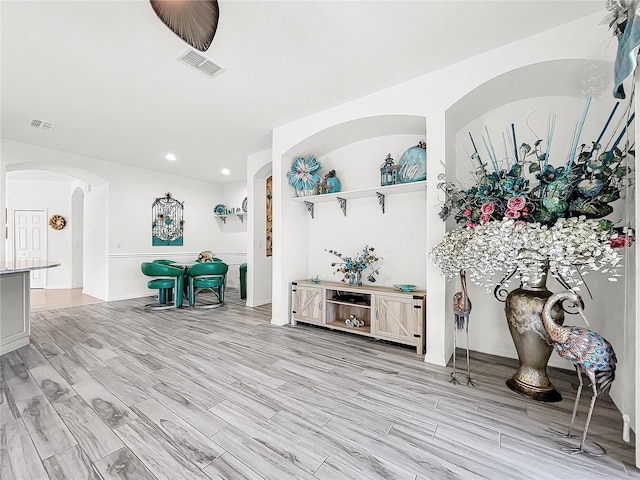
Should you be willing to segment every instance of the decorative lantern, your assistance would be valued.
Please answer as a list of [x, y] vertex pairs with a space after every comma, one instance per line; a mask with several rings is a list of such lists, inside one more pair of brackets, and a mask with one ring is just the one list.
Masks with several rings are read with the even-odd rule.
[[394, 180], [394, 172], [397, 179], [397, 170], [393, 168], [394, 164], [394, 161], [390, 153], [389, 153], [380, 168], [380, 172], [381, 176], [380, 181], [382, 186], [392, 185], [396, 183]]

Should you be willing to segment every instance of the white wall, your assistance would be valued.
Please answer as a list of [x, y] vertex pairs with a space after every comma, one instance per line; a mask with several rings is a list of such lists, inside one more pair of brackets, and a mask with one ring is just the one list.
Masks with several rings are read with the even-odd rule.
[[[318, 275], [322, 280], [341, 281], [342, 275], [330, 264], [341, 260], [326, 251], [331, 249], [353, 257], [366, 245], [373, 247], [382, 260], [375, 265], [381, 269], [375, 280], [378, 285], [413, 284], [425, 289], [424, 239], [426, 227], [424, 214], [425, 192], [414, 192], [400, 195], [388, 195], [385, 199], [385, 213], [383, 214], [375, 194], [367, 198], [351, 199], [347, 201], [347, 216], [343, 215], [338, 202], [316, 203], [313, 220], [309, 214], [297, 228], [308, 230], [307, 252], [303, 260], [306, 264], [303, 279]], [[394, 135], [374, 138], [352, 143], [320, 156], [318, 160], [322, 164], [321, 175], [333, 169], [341, 182], [343, 191], [364, 189], [380, 185], [380, 168], [389, 152], [397, 164], [403, 152], [425, 139], [424, 135]], [[290, 187], [289, 196], [295, 196], [294, 189]], [[304, 204], [297, 204], [297, 208], [304, 210]], [[370, 270], [366, 270], [364, 282], [369, 283], [366, 278]]]
[[[60, 214], [67, 220], [67, 224], [63, 230], [54, 230], [47, 225], [47, 250], [48, 260], [61, 262], [61, 266], [46, 270], [46, 279], [45, 288], [72, 288], [72, 275], [71, 260], [72, 256], [71, 241], [74, 228], [82, 228], [73, 224], [72, 220], [71, 195], [71, 180], [48, 180], [43, 178], [36, 180], [13, 179], [11, 172], [7, 176], [7, 205], [10, 221], [10, 232], [13, 232], [13, 211], [21, 209], [41, 209], [46, 211], [47, 219], [53, 214]], [[9, 246], [9, 258], [14, 258], [12, 234], [8, 240]]]
[[[226, 219], [226, 224], [216, 217], [214, 227], [218, 234], [215, 241], [202, 250], [211, 250], [230, 267], [227, 276], [227, 287], [239, 288], [239, 265], [247, 262], [247, 229], [248, 215], [244, 214], [242, 220], [234, 215], [229, 215]], [[211, 213], [217, 204], [223, 204], [228, 208], [239, 209], [242, 213], [242, 203], [247, 194], [247, 181], [217, 186], [214, 190], [215, 201], [210, 208]]]
[[109, 278], [108, 237], [109, 199], [109, 185], [104, 183], [92, 186], [90, 192], [85, 193], [83, 241], [84, 245], [83, 254], [83, 293], [104, 300], [109, 300]]
[[247, 181], [250, 194], [248, 198], [248, 207], [249, 213], [247, 223], [248, 246], [247, 251], [247, 305], [252, 307], [272, 303], [272, 257], [266, 255], [266, 180], [271, 174], [271, 149], [247, 156]]
[[[306, 266], [293, 263], [289, 258], [299, 258], [305, 251], [302, 245], [312, 240], [304, 230], [296, 240], [290, 239], [296, 225], [306, 221], [303, 214], [291, 207], [285, 200], [291, 193], [285, 176], [291, 161], [285, 154], [305, 139], [343, 123], [383, 115], [404, 114], [425, 116], [428, 128], [427, 197], [425, 252], [440, 241], [445, 231], [445, 224], [438, 219], [439, 203], [436, 177], [445, 170], [438, 162], [455, 163], [456, 156], [452, 141], [447, 132], [449, 109], [475, 89], [508, 72], [517, 72], [523, 67], [555, 61], [560, 65], [573, 66], [573, 60], [583, 60], [585, 67], [571, 78], [589, 78], [588, 63], [595, 58], [594, 64], [600, 62], [603, 56], [610, 62], [615, 55], [615, 47], [606, 26], [598, 26], [602, 15], [592, 15], [513, 43], [415, 79], [274, 129], [273, 136], [274, 210], [274, 258], [273, 323], [284, 323], [287, 316], [289, 299], [288, 286], [290, 282], [307, 274]], [[451, 312], [445, 280], [435, 267], [426, 267], [426, 284], [429, 297], [427, 304], [427, 361], [443, 365], [450, 358], [452, 347], [450, 340]], [[550, 84], [559, 79], [561, 70], [556, 70], [543, 77], [519, 76], [512, 84], [488, 93], [497, 96], [494, 103], [500, 103], [503, 96], [508, 99], [512, 91], [516, 92], [516, 99], [524, 97], [521, 92], [540, 83]], [[619, 376], [617, 382], [624, 398], [631, 398], [631, 405], [637, 405], [637, 396], [632, 392], [637, 370]], [[591, 89], [591, 85], [574, 84], [574, 91], [580, 93]], [[455, 113], [462, 115], [477, 110], [473, 104], [469, 109]], [[606, 336], [616, 337], [614, 332], [601, 331]], [[613, 45], [614, 49], [606, 51], [605, 45]], [[612, 311], [619, 313], [619, 307], [614, 305]], [[603, 291], [600, 298], [607, 298], [607, 292]], [[497, 328], [506, 329], [504, 324]], [[515, 350], [509, 355], [515, 357]], [[480, 104], [482, 99], [475, 98]]]
[[[219, 196], [216, 185], [174, 175], [164, 174], [100, 160], [11, 141], [2, 140], [3, 161], [7, 164], [8, 170], [33, 169], [53, 170], [70, 175], [87, 183], [90, 187], [85, 194], [84, 229], [85, 254], [83, 259], [84, 269], [84, 293], [105, 300], [116, 300], [151, 295], [146, 278], [140, 271], [140, 263], [157, 258], [169, 258], [186, 261], [195, 259], [201, 250], [210, 250], [212, 246], [223, 244], [223, 236], [212, 213]], [[184, 202], [184, 245], [156, 247], [151, 246], [151, 209], [153, 201], [170, 191], [174, 198]], [[239, 233], [231, 242], [241, 246], [241, 252], [246, 249], [246, 234]]]
[[72, 288], [79, 288], [83, 286], [83, 260], [84, 244], [83, 240], [84, 222], [84, 192], [80, 186], [74, 186], [72, 181], [72, 185], [73, 191], [71, 197], [71, 206], [72, 212], [71, 221], [73, 226], [71, 238], [72, 258], [71, 257], [72, 279], [71, 277]]

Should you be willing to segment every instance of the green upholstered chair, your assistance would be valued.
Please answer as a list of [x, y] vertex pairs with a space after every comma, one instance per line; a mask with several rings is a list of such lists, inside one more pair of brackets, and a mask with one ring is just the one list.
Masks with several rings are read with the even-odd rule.
[[[226, 276], [228, 269], [228, 265], [220, 261], [206, 262], [193, 265], [187, 270], [188, 288], [188, 296], [190, 306], [198, 308], [215, 308], [223, 305], [224, 301], [224, 292], [226, 281]], [[218, 298], [218, 303], [206, 303], [196, 304], [197, 293], [210, 289]]]
[[173, 260], [163, 259], [156, 259], [151, 262], [165, 265], [171, 265], [177, 262]]
[[[141, 270], [143, 274], [152, 278], [148, 283], [149, 289], [159, 289], [158, 302], [144, 306], [149, 309], [154, 309], [179, 308], [182, 306], [184, 285], [184, 269], [159, 263], [147, 262], [141, 263]], [[174, 294], [175, 302], [169, 302], [166, 295], [167, 290], [171, 290]]]
[[[160, 289], [158, 295], [159, 303], [164, 304], [173, 300], [173, 288], [169, 288], [167, 289]], [[171, 265], [177, 262], [176, 261], [167, 259], [156, 259], [151, 262], [166, 265]]]

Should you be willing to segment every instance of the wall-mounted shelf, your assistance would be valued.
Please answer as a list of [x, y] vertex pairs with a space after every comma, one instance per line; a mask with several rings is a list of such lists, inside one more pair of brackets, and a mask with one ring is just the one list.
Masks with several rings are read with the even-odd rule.
[[225, 224], [228, 217], [232, 218], [237, 217], [242, 223], [247, 212], [241, 212], [243, 213], [223, 214], [214, 214], [214, 217], [219, 219]]
[[385, 213], [385, 198], [387, 195], [423, 191], [426, 189], [426, 181], [419, 181], [394, 185], [382, 186], [358, 190], [346, 191], [335, 193], [292, 198], [293, 201], [304, 203], [312, 218], [314, 218], [314, 207], [315, 203], [319, 203], [337, 201], [344, 215], [346, 216], [347, 200], [350, 199], [372, 197], [377, 197], [383, 214]]

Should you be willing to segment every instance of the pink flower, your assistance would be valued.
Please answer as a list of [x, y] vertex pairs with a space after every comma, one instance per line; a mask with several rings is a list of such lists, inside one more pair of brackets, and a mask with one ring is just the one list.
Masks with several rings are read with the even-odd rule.
[[466, 217], [470, 217], [472, 214], [472, 210], [470, 209], [465, 209], [463, 213], [463, 216]]
[[491, 216], [488, 214], [482, 214], [480, 217], [480, 223], [483, 224], [488, 222], [489, 220], [490, 222]]
[[495, 208], [495, 205], [491, 202], [487, 202], [489, 203], [486, 203], [481, 206], [481, 210], [482, 214], [489, 215], [490, 215], [494, 212]]
[[470, 228], [474, 228], [476, 225], [477, 224], [473, 222], [469, 220], [469, 221], [466, 222], [465, 226]]
[[507, 209], [505, 212], [505, 216], [509, 218], [514, 219], [518, 218], [522, 215], [521, 214], [519, 211], [512, 209]]
[[630, 235], [626, 235], [618, 235], [610, 238], [610, 246], [615, 249], [624, 248], [631, 245], [634, 239], [634, 237]]
[[519, 226], [526, 225], [526, 222], [522, 220], [517, 220], [519, 221], [514, 222], [514, 226]]
[[[525, 208], [526, 203], [526, 199], [524, 197], [520, 196], [516, 196], [509, 199], [507, 203], [507, 208], [508, 210], [512, 210], [519, 211]], [[509, 217], [512, 218], [518, 218], [516, 217]]]

